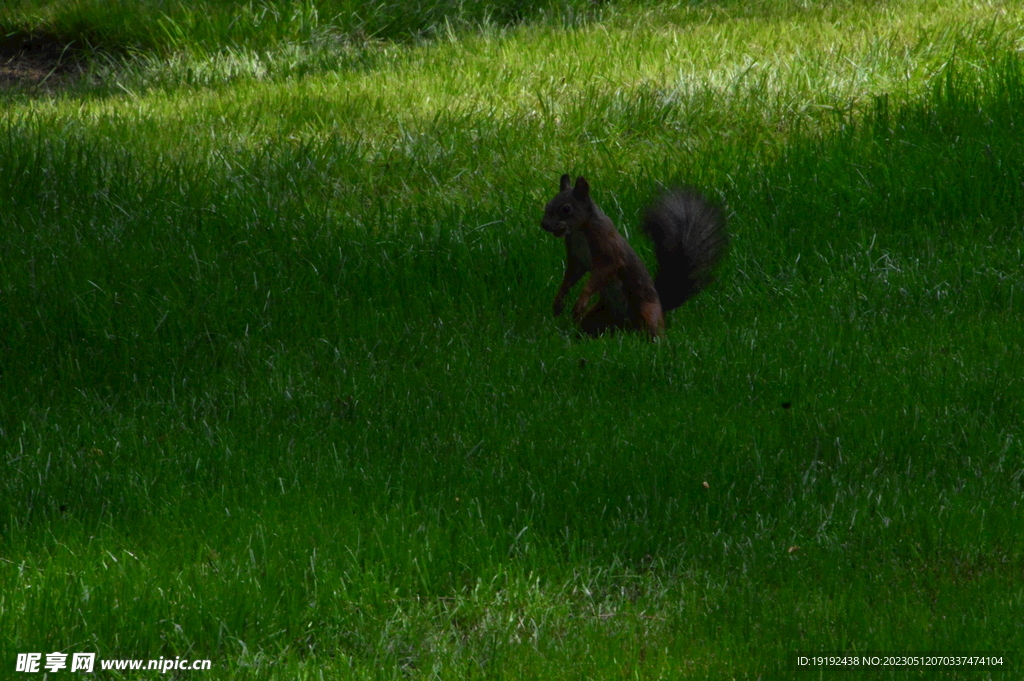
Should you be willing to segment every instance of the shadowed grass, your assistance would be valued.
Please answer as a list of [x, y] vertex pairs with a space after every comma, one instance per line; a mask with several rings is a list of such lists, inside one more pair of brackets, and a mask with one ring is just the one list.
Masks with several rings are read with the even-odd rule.
[[434, 35], [482, 23], [510, 24], [551, 14], [570, 17], [586, 8], [585, 3], [552, 3], [541, 0], [525, 0], [470, 3], [443, 1], [413, 3], [383, 2], [354, 2], [350, 0], [257, 0], [227, 3], [214, 0], [177, 0], [134, 2], [103, 0], [8, 0], [0, 11], [0, 25], [6, 32], [41, 33], [71, 42], [104, 49], [211, 54], [226, 49], [267, 49], [285, 44], [316, 43], [354, 38], [405, 39]]
[[[174, 86], [139, 95], [7, 101], [0, 145], [0, 435], [7, 474], [0, 484], [0, 658], [30, 651], [98, 652], [101, 657], [210, 657], [220, 678], [387, 677], [766, 677], [779, 674], [792, 650], [1020, 651], [1021, 349], [1022, 74], [1011, 28], [945, 21], [957, 31], [921, 30], [929, 50], [881, 54], [860, 71], [813, 65], [861, 48], [825, 43], [812, 53], [750, 30], [780, 54], [751, 85], [734, 86], [705, 63], [694, 86], [642, 65], [678, 33], [655, 31], [648, 15], [609, 11], [606, 22], [563, 33], [541, 28], [402, 51], [373, 74], [343, 71], [296, 82], [243, 82], [211, 90]], [[655, 346], [631, 335], [579, 342], [566, 321], [549, 319], [561, 251], [536, 225], [562, 169], [588, 173], [599, 204], [628, 232], [656, 182], [696, 181], [728, 200], [736, 240], [718, 285], [673, 315], [667, 339]], [[642, 66], [578, 58], [563, 87], [555, 59], [529, 72], [530, 53], [626, 52], [629, 26]], [[744, 24], [804, 16], [792, 9], [762, 16], [711, 15], [740, 41]], [[979, 34], [993, 50], [982, 61], [951, 61], [952, 49]], [[867, 671], [866, 678], [935, 678], [934, 670]], [[855, 5], [835, 10], [833, 20], [866, 15]], [[914, 64], [915, 76], [899, 82], [894, 64]]]

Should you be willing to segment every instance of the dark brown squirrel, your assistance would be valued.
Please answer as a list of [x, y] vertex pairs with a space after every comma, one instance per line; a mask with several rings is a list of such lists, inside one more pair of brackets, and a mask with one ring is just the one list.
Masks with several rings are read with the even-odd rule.
[[[573, 316], [582, 331], [592, 336], [619, 329], [646, 330], [654, 340], [662, 335], [665, 327], [665, 314], [693, 297], [713, 281], [712, 272], [727, 250], [728, 240], [724, 210], [694, 189], [679, 188], [666, 191], [645, 210], [642, 227], [653, 243], [658, 265], [658, 274], [653, 280], [641, 259], [591, 198], [589, 183], [581, 175], [572, 186], [569, 174], [561, 176], [560, 191], [545, 207], [542, 228], [565, 241], [567, 258], [565, 274], [554, 300], [554, 316], [562, 314], [566, 294], [587, 272], [591, 273], [573, 308]], [[592, 297], [599, 292], [598, 304], [588, 309]]]

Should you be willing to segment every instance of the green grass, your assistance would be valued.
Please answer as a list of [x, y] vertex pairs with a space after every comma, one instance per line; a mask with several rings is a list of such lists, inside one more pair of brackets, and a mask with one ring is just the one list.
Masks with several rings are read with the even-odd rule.
[[587, 14], [588, 4], [580, 1], [554, 3], [547, 0], [496, 0], [485, 3], [469, 3], [453, 0], [407, 3], [384, 0], [377, 2], [356, 2], [352, 0], [249, 0], [242, 2], [214, 0], [7, 0], [0, 12], [0, 28], [50, 37], [75, 43], [76, 47], [116, 51], [156, 50], [164, 53], [183, 50], [195, 53], [213, 52], [242, 47], [262, 49], [284, 44], [345, 40], [426, 38], [481, 24], [510, 25], [534, 18], [548, 17], [571, 21]]
[[[1024, 449], [1022, 444], [1024, 69], [1020, 8], [1007, 3], [836, 3], [823, 7], [779, 2], [754, 5], [604, 5], [578, 25], [539, 10], [526, 23], [466, 20], [415, 44], [377, 40], [332, 47], [282, 28], [276, 41], [197, 31], [158, 45], [128, 11], [86, 15], [100, 33], [121, 19], [140, 28], [108, 32], [107, 46], [144, 50], [122, 62], [97, 61], [90, 79], [47, 96], [25, 89], [0, 95], [0, 482], [0, 664], [13, 665], [17, 652], [97, 652], [101, 658], [212, 658], [215, 678], [779, 678], [796, 650], [1013, 652], [1013, 670], [861, 670], [850, 678], [1014, 678], [1022, 663]], [[663, 343], [627, 335], [583, 341], [549, 311], [560, 273], [561, 246], [538, 228], [542, 208], [564, 171], [587, 174], [598, 202], [647, 258], [636, 215], [659, 183], [693, 182], [727, 202], [735, 239], [715, 287], [672, 315]], [[38, 30], [52, 30], [57, 5], [12, 4]], [[402, 17], [379, 34], [402, 38], [416, 17]], [[208, 6], [175, 4], [159, 11], [203, 13]]]

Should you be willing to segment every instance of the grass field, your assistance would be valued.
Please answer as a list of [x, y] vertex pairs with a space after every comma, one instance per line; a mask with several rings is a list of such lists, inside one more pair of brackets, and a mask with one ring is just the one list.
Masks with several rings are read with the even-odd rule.
[[[797, 2], [428, 4], [318, 2], [146, 2], [15, 0], [0, 10], [3, 33], [72, 46], [81, 76], [0, 91], [0, 667], [12, 675], [19, 652], [95, 652], [99, 658], [210, 658], [213, 670], [165, 675], [178, 679], [463, 678], [543, 679], [1018, 678], [1024, 673], [1024, 233], [1024, 9], [1014, 2]], [[671, 315], [667, 337], [655, 345], [631, 334], [583, 341], [551, 309], [564, 251], [538, 224], [562, 172], [586, 174], [599, 204], [650, 263], [636, 224], [643, 205], [662, 183], [693, 183], [728, 205], [733, 249], [713, 288]], [[795, 651], [1003, 653], [1004, 666], [788, 671]], [[159, 678], [142, 672], [97, 671], [97, 678]]]

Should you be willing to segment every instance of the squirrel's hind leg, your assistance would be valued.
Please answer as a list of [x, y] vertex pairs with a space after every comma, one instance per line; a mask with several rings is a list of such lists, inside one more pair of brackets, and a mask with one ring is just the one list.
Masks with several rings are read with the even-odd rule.
[[595, 337], [605, 334], [609, 334], [623, 328], [647, 331], [652, 339], [656, 339], [662, 335], [664, 330], [664, 317], [659, 301], [641, 303], [639, 311], [639, 319], [632, 320], [623, 317], [615, 307], [602, 297], [600, 302], [584, 315], [579, 324], [581, 331], [590, 336]]
[[642, 328], [648, 332], [654, 341], [663, 334], [665, 322], [661, 305], [658, 300], [641, 302], [639, 311], [642, 324]]

